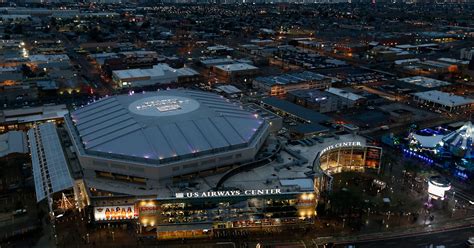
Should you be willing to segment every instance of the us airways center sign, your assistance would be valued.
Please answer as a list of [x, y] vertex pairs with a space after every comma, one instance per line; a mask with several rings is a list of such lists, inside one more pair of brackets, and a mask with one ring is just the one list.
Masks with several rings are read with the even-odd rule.
[[333, 149], [347, 147], [360, 147], [362, 146], [361, 142], [357, 141], [352, 141], [354, 142], [343, 142], [332, 145], [329, 146], [323, 149], [320, 153], [321, 155], [326, 152]]
[[252, 190], [238, 190], [218, 191], [196, 192], [176, 193], [175, 196], [177, 198], [200, 198], [221, 197], [244, 196], [251, 196], [272, 195], [276, 195], [281, 194], [281, 189], [254, 189]]

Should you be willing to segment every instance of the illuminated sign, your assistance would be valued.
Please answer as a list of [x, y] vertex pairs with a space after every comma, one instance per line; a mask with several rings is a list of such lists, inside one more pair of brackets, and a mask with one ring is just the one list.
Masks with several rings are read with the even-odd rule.
[[435, 199], [439, 199], [444, 200], [446, 191], [449, 191], [451, 188], [450, 184], [440, 184], [432, 181], [428, 181], [428, 192], [431, 197]]
[[361, 142], [356, 141], [354, 142], [343, 142], [332, 145], [329, 146], [323, 149], [320, 153], [321, 155], [326, 152], [333, 149], [345, 147], [352, 147], [356, 146], [360, 147], [362, 146]]
[[268, 195], [272, 195], [281, 194], [281, 189], [260, 189], [258, 190], [240, 190], [218, 191], [198, 192], [176, 193], [175, 196], [177, 198], [200, 198], [221, 197], [244, 196], [253, 196]]
[[135, 206], [133, 205], [127, 205], [123, 206], [110, 206], [98, 207], [94, 207], [94, 219], [97, 221], [104, 221], [119, 220], [134, 219], [138, 218], [137, 214], [135, 211]]
[[140, 115], [160, 117], [161, 116], [168, 116], [187, 113], [195, 110], [199, 108], [200, 104], [195, 100], [186, 97], [177, 96], [158, 95], [156, 96], [141, 98], [131, 103], [128, 108], [132, 113]]
[[142, 102], [144, 103], [143, 104], [135, 106], [137, 110], [145, 110], [151, 108], [155, 108], [161, 112], [166, 112], [181, 109], [183, 104], [185, 104], [190, 101], [188, 100], [182, 100], [175, 98], [170, 99], [156, 100]]
[[161, 217], [161, 204], [158, 203], [158, 201], [152, 200], [143, 200], [143, 201], [138, 202], [137, 207], [139, 211], [139, 220], [140, 224], [144, 227], [149, 227], [157, 225], [160, 221], [159, 221]]
[[365, 166], [373, 169], [380, 168], [382, 153], [382, 148], [378, 147], [367, 147], [366, 152], [366, 157]]

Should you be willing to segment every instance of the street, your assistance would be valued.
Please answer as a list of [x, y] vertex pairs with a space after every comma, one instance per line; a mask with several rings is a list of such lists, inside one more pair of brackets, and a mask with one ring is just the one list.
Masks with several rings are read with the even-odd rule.
[[374, 241], [364, 242], [347, 243], [336, 245], [336, 247], [344, 247], [345, 245], [354, 244], [358, 247], [365, 248], [377, 248], [382, 247], [386, 248], [397, 247], [429, 247], [431, 244], [434, 247], [441, 245], [443, 245], [448, 248], [457, 248], [466, 247], [465, 243], [468, 238], [474, 235], [474, 227], [466, 227], [444, 232], [434, 232], [411, 235], [405, 235], [401, 237], [386, 239], [382, 239]]

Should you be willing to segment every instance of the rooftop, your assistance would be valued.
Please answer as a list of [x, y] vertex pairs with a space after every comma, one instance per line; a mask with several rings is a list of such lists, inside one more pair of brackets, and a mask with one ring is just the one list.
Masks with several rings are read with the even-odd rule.
[[232, 85], [219, 85], [221, 86], [217, 86], [216, 88], [222, 91], [227, 94], [238, 94], [242, 92], [241, 90], [236, 87]]
[[37, 107], [28, 107], [15, 109], [11, 109], [0, 111], [0, 122], [9, 122], [24, 123], [45, 120], [52, 119], [63, 118], [68, 112], [66, 105], [62, 104], [60, 105], [48, 105]]
[[414, 93], [411, 94], [421, 99], [432, 102], [438, 103], [438, 104], [450, 107], [460, 106], [474, 103], [474, 100], [472, 99], [456, 95], [435, 90], [430, 91]]
[[328, 92], [315, 89], [311, 89], [307, 90], [299, 90], [291, 91], [287, 94], [295, 96], [299, 98], [303, 98], [307, 101], [310, 102], [315, 103], [327, 100], [332, 97], [334, 97], [334, 95]]
[[308, 121], [314, 123], [323, 123], [331, 120], [332, 119], [328, 116], [312, 110], [308, 109], [296, 104], [283, 100], [273, 97], [263, 98], [262, 103], [266, 104], [300, 118]]
[[170, 67], [166, 64], [158, 64], [153, 66], [153, 68], [141, 69], [142, 68], [135, 69], [117, 70], [113, 71], [114, 76], [120, 79], [120, 80], [124, 80], [132, 78], [142, 78], [147, 77], [151, 78], [158, 77], [162, 77], [168, 74], [172, 73], [172, 74], [176, 73], [176, 69]]
[[338, 96], [341, 97], [354, 101], [355, 101], [366, 98], [362, 96], [348, 91], [343, 89], [331, 87], [325, 91], [328, 92]]
[[217, 68], [224, 71], [231, 72], [241, 71], [250, 70], [257, 70], [258, 68], [252, 65], [244, 63], [233, 63], [235, 64], [218, 65], [214, 66]]
[[0, 135], [0, 158], [8, 155], [14, 153], [28, 153], [28, 147], [26, 138], [26, 134], [22, 131], [11, 131]]
[[244, 110], [240, 103], [232, 102], [221, 96], [205, 92], [188, 90], [170, 90], [166, 91], [152, 92], [128, 95], [118, 95], [102, 99], [72, 112], [71, 116], [76, 131], [82, 143], [78, 146], [84, 149], [86, 153], [103, 155], [154, 163], [163, 163], [189, 157], [193, 157], [246, 147], [262, 130], [266, 126], [263, 120], [253, 113]]
[[[337, 138], [325, 138], [323, 143], [316, 143], [312, 146], [294, 145], [290, 145], [279, 153], [282, 159], [273, 161], [265, 165], [251, 169], [243, 171], [227, 179], [223, 185], [225, 189], [238, 189], [242, 190], [251, 189], [269, 189], [280, 188], [282, 193], [306, 192], [311, 192], [315, 189], [312, 187], [314, 175], [307, 176], [312, 170], [311, 166], [319, 152], [332, 145], [343, 142], [360, 142], [363, 146], [366, 145], [365, 138], [357, 135], [348, 134], [342, 135]], [[114, 180], [100, 179], [92, 176], [86, 178], [88, 186], [112, 191], [122, 193], [147, 197], [148, 196], [158, 197], [160, 199], [174, 199], [177, 192], [204, 192], [213, 190], [224, 174], [213, 174], [203, 177], [195, 177], [189, 182], [196, 186], [183, 187], [168, 181], [163, 181], [149, 189], [144, 189], [139, 186]], [[301, 160], [293, 155], [298, 154], [308, 162], [298, 165], [294, 162]], [[292, 150], [292, 154], [289, 153], [288, 150]], [[297, 150], [301, 152], [294, 152]]]
[[29, 55], [29, 61], [37, 63], [44, 63], [69, 61], [70, 60], [67, 54], [52, 54], [48, 55], [39, 54], [35, 55]]
[[328, 79], [326, 76], [308, 71], [304, 71], [304, 72], [297, 73], [285, 74], [277, 76], [259, 77], [258, 76], [255, 80], [263, 83], [269, 86], [277, 85], [294, 84], [310, 81], [314, 81]]
[[446, 86], [450, 85], [450, 83], [445, 81], [438, 80], [426, 77], [420, 76], [415, 76], [413, 77], [401, 78], [397, 80], [404, 82], [427, 88], [435, 88], [439, 87]]
[[[48, 194], [58, 192], [73, 186], [73, 180], [69, 171], [69, 167], [63, 152], [56, 127], [54, 123], [46, 123], [39, 125], [37, 128], [28, 130], [28, 136], [30, 141], [32, 161], [33, 174], [35, 185], [36, 197], [38, 202], [42, 200], [48, 196]], [[52, 188], [44, 188], [47, 185]], [[43, 158], [40, 163], [40, 157]]]

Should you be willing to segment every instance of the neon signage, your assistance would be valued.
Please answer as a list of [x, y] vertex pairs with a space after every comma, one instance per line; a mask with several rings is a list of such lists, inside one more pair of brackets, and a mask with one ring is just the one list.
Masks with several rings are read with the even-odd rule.
[[353, 142], [343, 142], [332, 145], [329, 146], [323, 149], [320, 153], [321, 155], [326, 152], [333, 149], [347, 147], [352, 147], [356, 146], [358, 147], [362, 147], [362, 146], [361, 142], [355, 141]]
[[159, 111], [162, 112], [166, 112], [181, 109], [183, 104], [185, 104], [190, 100], [183, 100], [175, 98], [170, 99], [156, 100], [142, 102], [144, 103], [136, 106], [136, 109], [140, 111], [142, 110], [146, 110], [150, 108], [155, 108]]
[[281, 189], [254, 189], [252, 190], [237, 190], [219, 191], [197, 192], [176, 193], [175, 196], [177, 198], [200, 198], [221, 197], [244, 196], [249, 196], [272, 195], [276, 195], [281, 194]]

